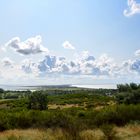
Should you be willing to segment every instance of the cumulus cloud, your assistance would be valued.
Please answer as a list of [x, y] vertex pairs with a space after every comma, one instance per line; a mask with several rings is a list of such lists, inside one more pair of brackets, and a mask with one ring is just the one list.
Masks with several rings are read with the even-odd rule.
[[34, 62], [30, 59], [24, 59], [21, 63], [21, 70], [28, 74], [32, 73], [36, 75], [37, 75], [38, 71], [37, 67], [37, 63]]
[[47, 55], [43, 60], [38, 63], [38, 68], [40, 73], [43, 74], [55, 73], [73, 75], [77, 74], [88, 75], [109, 75], [113, 67], [114, 66], [111, 58], [110, 58], [106, 55], [102, 55], [99, 59], [95, 59], [92, 55], [90, 55], [86, 52], [82, 52], [83, 56], [82, 59], [80, 58], [74, 61], [69, 61], [65, 58], [63, 57], [59, 57]]
[[130, 68], [134, 71], [138, 73], [139, 75], [140, 73], [140, 60], [134, 60], [132, 63]]
[[56, 56], [52, 56], [49, 55], [45, 56], [44, 60], [43, 60], [39, 62], [38, 67], [41, 73], [42, 72], [51, 72], [52, 69], [55, 68], [56, 62]]
[[[87, 51], [83, 51], [77, 55], [76, 59], [70, 60], [65, 57], [61, 57], [53, 55], [48, 54], [44, 57], [39, 60], [38, 59], [34, 59], [30, 57], [26, 57], [23, 61], [17, 62], [12, 61], [10, 58], [6, 57], [1, 60], [0, 67], [0, 76], [7, 78], [5, 79], [12, 78], [23, 78], [21, 79], [29, 78], [27, 79], [34, 78], [39, 78], [41, 79], [50, 76], [60, 75], [67, 76], [73, 76], [85, 77], [83, 76], [97, 77], [94, 79], [98, 79], [102, 77], [105, 78], [119, 78], [123, 77], [124, 78], [132, 76], [140, 77], [140, 58], [138, 57], [134, 57], [133, 59], [125, 60], [126, 61], [120, 63], [116, 63], [113, 58], [110, 57], [106, 54], [102, 54], [100, 57], [96, 58], [91, 54]], [[22, 44], [19, 39], [13, 39], [15, 40], [10, 42], [12, 49], [13, 47], [16, 51], [21, 47], [19, 47], [20, 42]], [[140, 56], [140, 50], [137, 50], [135, 53], [136, 56]]]
[[33, 37], [26, 40], [22, 42], [19, 37], [12, 38], [7, 44], [6, 42], [6, 47], [10, 47], [12, 48], [17, 52], [23, 55], [37, 54], [43, 52], [48, 52], [48, 49], [43, 46], [42, 43], [42, 39], [40, 35]]
[[140, 56], [140, 50], [136, 50], [135, 52], [135, 56]]
[[12, 67], [14, 63], [10, 58], [6, 57], [1, 60], [3, 66], [6, 67]]
[[69, 41], [65, 41], [62, 45], [65, 49], [68, 49], [75, 50], [75, 48]]
[[95, 60], [94, 56], [89, 53], [89, 51], [82, 51], [81, 53], [76, 55], [77, 59], [77, 61], [83, 61], [81, 62], [88, 61], [94, 61]]
[[30, 59], [26, 59], [24, 60], [19, 64], [17, 64], [8, 58], [4, 58], [4, 59], [0, 61], [2, 62], [0, 66], [2, 71], [4, 71], [4, 74], [9, 68], [10, 73], [15, 70], [19, 72], [22, 76], [27, 74], [28, 76], [30, 75], [34, 75], [35, 77], [46, 76], [51, 74], [72, 75], [87, 75], [101, 77], [99, 76], [114, 77], [118, 77], [131, 75], [140, 74], [140, 59], [131, 60], [127, 60], [119, 64], [115, 63], [113, 59], [106, 54], [101, 55], [99, 58], [96, 58], [87, 51], [83, 51], [85, 52], [82, 52], [79, 59], [72, 60], [68, 60], [64, 57], [59, 57], [50, 55], [46, 55], [43, 59], [37, 62]]
[[138, 3], [134, 0], [128, 0], [127, 5], [128, 3], [128, 8], [124, 10], [124, 16], [128, 16], [127, 17], [137, 14], [140, 14], [140, 3]]

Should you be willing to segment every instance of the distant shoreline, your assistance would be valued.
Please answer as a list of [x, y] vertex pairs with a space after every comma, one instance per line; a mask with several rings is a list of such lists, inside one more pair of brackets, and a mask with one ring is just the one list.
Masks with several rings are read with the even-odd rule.
[[73, 87], [83, 88], [96, 89], [117, 89], [117, 86], [114, 84], [107, 84], [103, 85], [72, 85], [72, 87], [75, 86]]
[[28, 86], [24, 85], [0, 85], [0, 88], [3, 88], [5, 90], [34, 90], [44, 88], [81, 88], [96, 89], [115, 89], [118, 87], [114, 84], [101, 84], [95, 85], [97, 84], [93, 85], [84, 85], [80, 84], [82, 85], [78, 84], [80, 85], [76, 84], [78, 85], [32, 85]]

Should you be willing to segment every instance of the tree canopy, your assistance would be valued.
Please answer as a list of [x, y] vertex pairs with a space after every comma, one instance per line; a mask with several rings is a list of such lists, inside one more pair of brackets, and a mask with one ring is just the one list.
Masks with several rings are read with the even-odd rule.
[[47, 96], [47, 94], [43, 91], [36, 91], [32, 93], [31, 93], [28, 98], [29, 102], [28, 103], [28, 108], [31, 109], [46, 110], [47, 108], [48, 101]]

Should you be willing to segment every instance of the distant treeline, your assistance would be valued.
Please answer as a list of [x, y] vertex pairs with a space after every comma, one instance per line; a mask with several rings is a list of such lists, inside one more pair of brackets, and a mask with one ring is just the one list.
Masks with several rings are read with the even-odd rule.
[[127, 84], [128, 83], [124, 84], [118, 84], [117, 87], [118, 91], [121, 92], [130, 92], [134, 90], [140, 90], [140, 84], [133, 83]]
[[117, 85], [118, 93], [116, 95], [116, 100], [118, 103], [133, 104], [139, 104], [140, 102], [140, 84], [132, 83], [128, 84], [121, 84]]

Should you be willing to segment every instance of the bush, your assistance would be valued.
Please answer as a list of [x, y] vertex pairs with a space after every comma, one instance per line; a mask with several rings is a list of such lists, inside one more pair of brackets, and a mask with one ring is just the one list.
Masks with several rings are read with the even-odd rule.
[[140, 90], [136, 90], [138, 91], [127, 92], [119, 93], [116, 95], [116, 100], [120, 105], [120, 103], [129, 104], [139, 104], [140, 102]]
[[116, 138], [115, 134], [116, 136], [116, 131], [114, 130], [114, 126], [112, 125], [107, 124], [103, 124], [100, 128], [104, 134], [105, 135], [105, 139], [110, 140], [114, 140]]
[[29, 95], [28, 101], [29, 100], [28, 104], [28, 108], [30, 109], [34, 109], [39, 110], [37, 109], [41, 110], [45, 110], [49, 107], [47, 107], [48, 99], [47, 98], [47, 94], [42, 91], [36, 91], [32, 93]]

